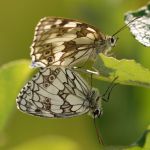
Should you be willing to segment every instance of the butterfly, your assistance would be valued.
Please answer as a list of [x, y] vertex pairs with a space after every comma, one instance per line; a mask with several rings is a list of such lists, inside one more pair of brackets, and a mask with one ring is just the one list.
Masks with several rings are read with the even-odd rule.
[[[150, 24], [150, 13], [149, 9], [150, 5], [149, 3], [148, 6], [143, 7], [136, 11], [126, 13], [125, 16], [125, 22], [129, 27], [131, 32], [134, 36], [136, 40], [137, 40], [142, 44], [148, 47], [150, 47], [150, 32], [149, 28]], [[133, 20], [135, 21], [132, 21]]]
[[72, 69], [67, 68], [65, 67], [52, 66], [45, 68], [41, 68], [39, 72], [35, 75], [33, 77], [22, 89], [16, 99], [18, 109], [19, 109], [23, 112], [36, 116], [54, 118], [64, 118], [78, 116], [89, 112], [92, 116], [94, 118], [95, 118], [99, 117], [102, 113], [101, 101], [101, 97], [97, 90], [93, 88], [90, 88], [88, 84], [77, 72]]
[[76, 20], [57, 17], [45, 17], [40, 20], [35, 29], [35, 32], [33, 42], [31, 46], [31, 51], [30, 55], [32, 59], [32, 67], [45, 67], [54, 65], [63, 66], [73, 66], [78, 63], [82, 62], [86, 62], [89, 58], [90, 59], [94, 60], [99, 53], [103, 53], [107, 55], [107, 54], [111, 49], [111, 48], [115, 46], [117, 39], [113, 36], [108, 36], [104, 34], [97, 29], [93, 26]]

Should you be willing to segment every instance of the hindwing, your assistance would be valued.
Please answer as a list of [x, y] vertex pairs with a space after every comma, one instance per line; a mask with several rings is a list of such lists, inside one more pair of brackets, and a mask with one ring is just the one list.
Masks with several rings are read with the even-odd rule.
[[22, 111], [36, 116], [47, 117], [71, 117], [83, 114], [89, 111], [89, 102], [87, 98], [88, 95], [90, 90], [86, 82], [75, 72], [70, 69], [59, 67], [52, 66], [52, 67], [41, 69], [40, 70], [23, 88], [19, 94], [17, 98], [17, 107]]

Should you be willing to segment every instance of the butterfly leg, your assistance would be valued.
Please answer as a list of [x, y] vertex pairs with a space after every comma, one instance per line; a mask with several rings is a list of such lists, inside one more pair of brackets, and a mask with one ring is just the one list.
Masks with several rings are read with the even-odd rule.
[[[105, 92], [102, 96], [102, 100], [106, 102], [108, 102], [110, 98], [110, 93], [111, 95], [112, 90], [117, 84], [118, 83], [113, 83], [118, 79], [118, 75], [117, 77], [115, 77], [108, 87]], [[107, 97], [106, 98], [106, 96], [107, 96]]]

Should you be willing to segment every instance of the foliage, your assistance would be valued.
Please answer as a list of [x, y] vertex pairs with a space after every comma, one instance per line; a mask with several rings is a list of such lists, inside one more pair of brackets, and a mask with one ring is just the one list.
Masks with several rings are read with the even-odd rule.
[[[1, 112], [0, 115], [0, 131], [2, 131], [7, 124], [9, 119], [13, 112], [14, 106], [15, 105], [14, 101], [16, 98], [17, 94], [19, 91], [22, 85], [29, 77], [32, 71], [31, 69], [28, 69], [29, 63], [29, 61], [25, 60], [21, 60], [19, 61], [15, 61], [2, 66], [0, 69], [0, 92], [1, 90], [0, 99], [0, 108]], [[8, 101], [8, 97], [9, 95], [9, 99]]]
[[128, 59], [117, 60], [116, 58], [112, 57], [108, 57], [102, 54], [100, 54], [96, 61], [94, 65], [94, 68], [99, 72], [100, 76], [95, 76], [96, 78], [106, 80], [112, 81], [115, 77], [118, 77], [117, 82], [121, 84], [131, 85], [138, 86], [149, 87], [150, 89], [150, 71], [142, 66], [141, 65], [141, 64], [135, 62], [135, 60], [126, 60]]
[[[29, 67], [28, 69], [29, 63], [29, 61], [25, 60], [21, 60], [13, 62], [12, 62], [5, 65], [0, 68], [0, 78], [1, 90], [2, 92], [0, 96], [0, 103], [4, 105], [0, 106], [2, 112], [0, 116], [1, 125], [0, 127], [1, 131], [7, 126], [8, 120], [12, 114], [14, 107], [14, 100], [22, 84], [30, 77], [32, 72], [33, 72]], [[109, 58], [103, 55], [100, 55], [101, 60], [100, 58], [98, 62], [97, 61], [95, 67], [99, 70], [100, 74], [104, 76], [106, 80], [107, 77], [108, 79], [108, 75], [113, 77], [117, 75], [119, 76], [119, 81], [117, 81], [121, 83], [126, 80], [125, 79], [124, 77], [128, 77], [128, 81], [127, 84], [133, 84], [133, 80], [134, 82], [136, 75], [135, 77], [136, 72], [138, 74], [144, 73], [144, 77], [147, 73], [149, 76], [149, 71], [144, 69], [138, 64], [137, 64], [133, 61], [129, 61], [125, 60], [119, 61], [113, 58]], [[35, 149], [42, 147], [42, 143], [44, 144], [48, 140], [53, 141], [51, 140], [55, 140], [55, 138], [49, 137], [44, 137], [41, 139], [36, 139], [32, 141], [25, 143], [23, 143], [27, 146], [25, 148], [32, 149], [32, 147], [38, 147]], [[146, 145], [146, 147], [150, 147], [149, 133], [148, 131], [150, 130], [147, 130], [143, 137], [135, 145], [139, 145], [130, 148], [125, 149], [127, 150], [133, 149], [135, 150], [140, 148], [138, 146], [142, 147]], [[69, 145], [71, 146], [72, 150], [76, 149], [80, 149], [76, 144], [63, 138], [64, 140], [62, 145], [69, 149]], [[141, 83], [143, 83], [142, 77], [141, 79], [139, 75], [139, 78], [136, 78], [136, 81], [134, 85], [140, 85], [144, 86], [146, 85]], [[14, 150], [20, 149], [24, 149], [24, 146], [24, 145], [15, 147]], [[59, 150], [61, 147], [61, 143], [59, 143], [58, 148], [54, 148]], [[8, 93], [8, 89], [10, 89], [9, 92], [9, 102], [7, 99]], [[112, 149], [112, 147], [106, 147], [107, 150]], [[48, 145], [46, 146], [52, 146], [53, 142]], [[113, 70], [113, 73], [110, 72], [110, 70]], [[116, 147], [115, 147], [115, 149], [121, 149]], [[128, 70], [125, 72], [122, 70]], [[127, 67], [130, 66], [128, 69], [125, 67]], [[40, 143], [39, 145], [35, 143]], [[129, 77], [126, 75], [130, 75]], [[41, 143], [39, 142], [37, 141], [41, 141]], [[148, 79], [148, 77], [145, 78]], [[103, 59], [103, 64], [102, 62]], [[115, 69], [115, 74], [114, 72]], [[66, 142], [66, 147], [65, 145]]]
[[[94, 67], [100, 72], [100, 76], [94, 76], [97, 80], [97, 84], [100, 88], [105, 89], [105, 85], [100, 81], [112, 81], [114, 77], [119, 76], [117, 82], [120, 83], [112, 93], [111, 101], [105, 105], [103, 103], [104, 113], [100, 119], [97, 119], [98, 127], [101, 131], [106, 145], [129, 145], [129, 147], [107, 146], [101, 148], [97, 140], [92, 118], [87, 115], [74, 118], [66, 119], [46, 119], [33, 117], [22, 113], [17, 110], [15, 102], [16, 97], [22, 87], [29, 79], [33, 71], [29, 67], [29, 60], [18, 60], [20, 58], [29, 58], [29, 47], [32, 40], [34, 28], [39, 19], [45, 16], [59, 16], [81, 20], [94, 25], [102, 32], [111, 35], [123, 24], [123, 15], [126, 10], [132, 9], [136, 9], [144, 5], [149, 0], [138, 1], [140, 0], [126, 1], [114, 1], [110, 0], [100, 1], [95, 0], [91, 1], [72, 0], [52, 1], [47, 0], [41, 1], [35, 1], [37, 0], [20, 2], [19, 0], [12, 1], [0, 1], [0, 13], [1, 19], [0, 30], [1, 34], [0, 39], [1, 42], [0, 47], [1, 55], [0, 64], [8, 63], [0, 68], [0, 92], [0, 149], [5, 150], [11, 149], [15, 150], [32, 149], [58, 149], [83, 150], [81, 149], [91, 150], [91, 148], [95, 150], [104, 149], [109, 150], [149, 149], [150, 142], [149, 127], [145, 132], [141, 138], [134, 145], [130, 145], [143, 131], [149, 123], [150, 118], [149, 117], [150, 111], [149, 107], [150, 103], [149, 99], [150, 95], [149, 89], [149, 70], [145, 68], [149, 68], [149, 49], [138, 43], [126, 29], [117, 35], [120, 39], [114, 49], [117, 58], [131, 58], [118, 60], [114, 58], [101, 55], [97, 59]], [[122, 85], [135, 85], [133, 86], [124, 86]]]

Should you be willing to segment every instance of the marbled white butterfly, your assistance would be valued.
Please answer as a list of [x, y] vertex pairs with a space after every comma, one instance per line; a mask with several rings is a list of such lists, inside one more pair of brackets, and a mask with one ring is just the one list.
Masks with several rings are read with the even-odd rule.
[[101, 101], [101, 97], [96, 89], [91, 89], [87, 83], [78, 73], [71, 69], [63, 67], [53, 66], [51, 66], [47, 68], [41, 68], [39, 72], [25, 85], [19, 94], [17, 98], [17, 107], [22, 111], [26, 113], [31, 114], [37, 116], [54, 118], [53, 117], [59, 118], [63, 118], [76, 116], [84, 114], [88, 112], [95, 118], [100, 116], [102, 114]]
[[56, 17], [46, 17], [42, 19], [41, 19], [37, 25], [35, 29], [35, 33], [33, 43], [31, 46], [31, 52], [30, 54], [32, 58], [32, 66], [35, 67], [45, 67], [53, 65], [70, 66], [72, 66], [77, 63], [80, 62], [88, 60], [88, 58], [95, 58], [98, 53], [102, 53], [107, 54], [115, 44], [117, 39], [113, 36], [109, 36], [105, 35], [93, 26], [76, 20]]

